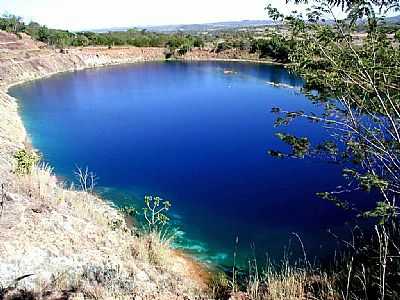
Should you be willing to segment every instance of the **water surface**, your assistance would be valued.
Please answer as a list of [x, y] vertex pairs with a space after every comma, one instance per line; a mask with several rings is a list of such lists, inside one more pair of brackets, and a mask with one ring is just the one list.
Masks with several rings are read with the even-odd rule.
[[[44, 80], [36, 81], [11, 89], [11, 94], [19, 99], [22, 116], [33, 143], [43, 154], [45, 159], [54, 167], [57, 174], [72, 179], [75, 166], [89, 166], [99, 177], [99, 186], [104, 195], [118, 205], [129, 203], [141, 208], [144, 194], [157, 194], [173, 203], [172, 215], [174, 224], [181, 228], [181, 236], [177, 240], [179, 246], [187, 249], [202, 259], [225, 265], [231, 265], [235, 239], [239, 236], [239, 252], [242, 265], [255, 252], [259, 260], [263, 260], [267, 251], [271, 257], [281, 257], [291, 238], [291, 248], [296, 254], [300, 248], [292, 233], [300, 234], [310, 256], [324, 256], [331, 248], [327, 228], [337, 228], [343, 225], [346, 215], [331, 204], [314, 196], [317, 191], [329, 191], [341, 182], [340, 170], [337, 166], [314, 160], [278, 160], [267, 155], [267, 149], [286, 149], [273, 134], [279, 130], [273, 127], [274, 117], [270, 112], [271, 108], [278, 106], [291, 110], [317, 110], [298, 90], [303, 82], [279, 66], [239, 63], [206, 62], [198, 63], [166, 62], [119, 66], [61, 74]], [[291, 133], [310, 136], [315, 143], [322, 138], [323, 129], [299, 119], [290, 128]], [[296, 88], [275, 87], [266, 82], [282, 83]], [[234, 74], [226, 74], [225, 70], [233, 70]]]

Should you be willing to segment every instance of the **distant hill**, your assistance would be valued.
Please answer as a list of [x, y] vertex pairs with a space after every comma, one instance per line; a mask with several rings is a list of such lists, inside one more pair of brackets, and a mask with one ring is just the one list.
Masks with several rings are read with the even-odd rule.
[[398, 16], [389, 17], [384, 20], [388, 23], [395, 24], [400, 24], [400, 15], [396, 15]]
[[131, 28], [145, 29], [149, 31], [158, 32], [162, 32], [166, 33], [183, 31], [184, 32], [198, 32], [207, 31], [230, 30], [244, 28], [271, 25], [273, 21], [267, 20], [244, 20], [240, 21], [233, 21], [221, 22], [198, 24], [181, 24], [171, 25], [149, 26], [144, 26], [122, 27], [107, 28], [95, 30], [92, 31], [98, 32], [119, 31], [125, 31]]
[[[243, 28], [247, 28], [256, 27], [266, 26], [274, 24], [274, 22], [270, 20], [244, 20], [240, 21], [233, 21], [219, 22], [199, 24], [179, 24], [171, 25], [149, 26], [116, 27], [93, 30], [91, 31], [97, 32], [120, 31], [125, 31], [132, 28], [143, 29], [150, 31], [162, 33], [183, 32], [206, 32], [224, 30], [235, 30]], [[385, 18], [385, 22], [389, 24], [400, 24], [400, 15], [396, 16]], [[325, 24], [330, 24], [334, 21], [329, 20], [325, 20]]]
[[184, 31], [188, 32], [193, 31], [199, 32], [200, 31], [207, 31], [226, 30], [243, 28], [250, 27], [255, 27], [269, 25], [273, 22], [269, 20], [244, 20], [242, 21], [236, 21], [220, 22], [200, 24], [177, 25], [155, 26], [143, 27], [146, 29], [151, 31], [162, 32], [169, 32]]

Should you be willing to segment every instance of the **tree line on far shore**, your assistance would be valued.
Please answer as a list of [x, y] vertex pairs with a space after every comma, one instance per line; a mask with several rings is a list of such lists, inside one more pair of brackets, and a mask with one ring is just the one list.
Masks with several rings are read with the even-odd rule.
[[232, 49], [237, 49], [252, 53], [258, 53], [260, 58], [270, 58], [285, 62], [288, 58], [290, 42], [273, 32], [269, 32], [267, 28], [259, 38], [251, 32], [242, 32], [235, 30], [231, 30], [203, 33], [186, 33], [182, 32], [166, 33], [153, 32], [142, 29], [133, 28], [125, 31], [96, 32], [90, 31], [73, 32], [66, 30], [52, 29], [35, 22], [25, 23], [21, 17], [10, 15], [3, 15], [0, 19], [0, 30], [14, 33], [18, 35], [25, 33], [29, 35], [34, 39], [56, 48], [63, 49], [69, 47], [102, 46], [106, 46], [110, 47], [119, 46], [154, 47], [164, 47], [170, 50], [171, 53], [176, 53], [182, 55], [194, 48], [201, 48], [206, 47], [216, 52], [220, 52]]
[[126, 31], [94, 32], [92, 31], [72, 32], [65, 30], [52, 29], [35, 22], [31, 22], [27, 24], [20, 17], [12, 15], [3, 15], [0, 19], [0, 30], [14, 33], [18, 35], [22, 33], [26, 33], [36, 40], [61, 49], [67, 47], [104, 46], [121, 46], [152, 47], [167, 47], [173, 50], [178, 49], [188, 49], [194, 47], [203, 47], [204, 43], [203, 39], [197, 35], [178, 33], [170, 34], [150, 32], [145, 30], [133, 28]]

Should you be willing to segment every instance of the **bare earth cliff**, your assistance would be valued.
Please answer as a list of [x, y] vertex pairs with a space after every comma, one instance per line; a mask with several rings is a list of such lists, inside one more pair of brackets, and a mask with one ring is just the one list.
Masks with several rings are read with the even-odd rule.
[[50, 168], [45, 166], [34, 167], [30, 175], [15, 175], [15, 160], [13, 156], [20, 149], [28, 148], [27, 135], [18, 113], [18, 103], [6, 93], [11, 85], [48, 76], [57, 73], [107, 65], [160, 60], [164, 60], [164, 48], [90, 48], [69, 50], [64, 53], [47, 48], [24, 35], [21, 39], [11, 34], [0, 32], [0, 185], [0, 287], [0, 298], [13, 299], [18, 293], [23, 298], [66, 299], [70, 298], [79, 299], [87, 298], [105, 299], [200, 299], [205, 287], [205, 273], [200, 266], [184, 256], [172, 250], [156, 236], [141, 236], [129, 228], [124, 217], [111, 205], [91, 194], [63, 187], [52, 173]]

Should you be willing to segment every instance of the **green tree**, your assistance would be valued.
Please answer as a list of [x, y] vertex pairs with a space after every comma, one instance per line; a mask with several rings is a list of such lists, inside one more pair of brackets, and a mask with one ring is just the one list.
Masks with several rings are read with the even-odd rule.
[[25, 30], [25, 25], [21, 17], [9, 14], [4, 14], [0, 19], [0, 29], [6, 31], [11, 32], [16, 34], [21, 32]]
[[90, 43], [90, 41], [88, 37], [83, 34], [77, 34], [75, 38], [73, 39], [72, 44], [74, 46], [81, 46], [79, 47], [88, 46]]
[[[318, 105], [324, 108], [324, 113], [318, 115], [301, 111], [295, 112], [283, 111], [277, 107], [273, 111], [281, 116], [275, 121], [277, 126], [287, 125], [297, 117], [306, 117], [312, 122], [321, 123], [330, 130], [325, 142], [312, 146], [307, 137], [297, 137], [281, 133], [278, 138], [292, 147], [292, 153], [286, 154], [271, 150], [270, 154], [281, 157], [289, 156], [302, 157], [309, 155], [317, 155], [330, 158], [343, 164], [343, 174], [349, 185], [333, 192], [319, 193], [323, 197], [343, 207], [355, 208], [339, 195], [345, 195], [345, 191], [363, 190], [368, 191], [379, 191], [380, 196], [376, 201], [376, 211], [367, 212], [363, 215], [377, 215], [383, 213], [382, 218], [386, 220], [398, 215], [399, 211], [395, 201], [400, 192], [400, 113], [398, 105], [400, 101], [400, 54], [398, 45], [391, 43], [386, 34], [381, 33], [379, 26], [369, 26], [368, 35], [361, 45], [353, 43], [353, 7], [347, 8], [350, 13], [348, 20], [337, 20], [333, 26], [321, 22], [322, 16], [327, 14], [334, 16], [331, 1], [318, 1], [318, 5], [312, 7], [303, 19], [293, 15], [285, 17], [269, 6], [270, 15], [285, 22], [290, 29], [291, 36], [296, 36], [296, 41], [288, 56], [291, 70], [302, 76], [306, 82], [304, 92]], [[368, 18], [374, 19], [375, 15], [369, 14]], [[373, 19], [370, 24], [378, 24]], [[388, 208], [381, 210], [383, 204]]]
[[[358, 211], [359, 215], [374, 219], [373, 226], [354, 235], [351, 242], [347, 243], [345, 255], [335, 274], [335, 285], [342, 289], [343, 299], [399, 299], [400, 293], [399, 209], [397, 202], [400, 192], [400, 58], [399, 45], [389, 38], [379, 21], [377, 14], [398, 5], [398, 1], [333, 1], [315, 1], [305, 16], [294, 14], [285, 16], [271, 6], [267, 9], [273, 18], [282, 21], [289, 30], [289, 38], [295, 37], [295, 42], [289, 53], [289, 69], [305, 79], [304, 93], [321, 109], [309, 112], [299, 111], [287, 111], [275, 107], [272, 112], [278, 114], [275, 126], [287, 126], [298, 118], [305, 118], [326, 128], [326, 140], [318, 144], [312, 144], [307, 136], [298, 137], [287, 133], [278, 133], [277, 137], [291, 147], [291, 151], [284, 153], [272, 150], [269, 153], [280, 158], [289, 157], [301, 158], [309, 156], [332, 160], [341, 165], [344, 178], [347, 182], [335, 190], [317, 193], [323, 198], [333, 202], [343, 208]], [[370, 192], [369, 198], [374, 197], [375, 201], [374, 207], [365, 211], [345, 197], [353, 191], [358, 191], [361, 198]], [[354, 29], [361, 16], [367, 16], [367, 37], [361, 41], [355, 42]], [[335, 18], [334, 10], [335, 6], [345, 4], [348, 16], [342, 20]], [[334, 23], [326, 24], [323, 20], [327, 15]]]
[[48, 28], [44, 26], [42, 26], [38, 31], [38, 40], [42, 42], [47, 43], [49, 42], [50, 34], [50, 32]]
[[204, 47], [204, 42], [201, 38], [197, 37], [195, 37], [193, 43], [193, 47], [200, 48]]
[[285, 37], [275, 33], [264, 39], [257, 39], [252, 41], [250, 51], [254, 53], [258, 51], [260, 58], [270, 58], [278, 60], [278, 61], [287, 62], [291, 45], [290, 41]]
[[58, 48], [63, 49], [68, 46], [72, 44], [72, 35], [67, 31], [55, 30], [51, 30], [49, 33], [48, 42], [49, 44], [57, 47]]

